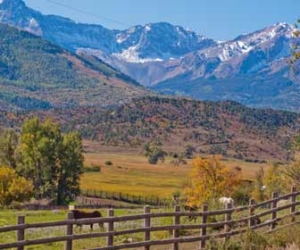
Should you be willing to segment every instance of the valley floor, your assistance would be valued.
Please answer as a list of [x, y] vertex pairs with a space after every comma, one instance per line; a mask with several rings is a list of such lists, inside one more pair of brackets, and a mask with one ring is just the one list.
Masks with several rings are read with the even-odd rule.
[[[187, 160], [187, 164], [175, 166], [171, 163], [172, 159], [167, 157], [164, 162], [160, 162], [156, 165], [149, 164], [146, 157], [141, 154], [140, 149], [136, 149], [113, 147], [106, 147], [100, 146], [95, 143], [84, 141], [86, 151], [85, 156], [85, 167], [100, 166], [100, 172], [85, 172], [81, 180], [81, 188], [85, 190], [99, 190], [103, 191], [127, 193], [135, 195], [152, 196], [156, 196], [162, 198], [171, 198], [173, 193], [178, 192], [182, 192], [184, 187], [189, 182], [189, 174], [192, 168], [192, 160]], [[234, 159], [223, 159], [225, 164], [233, 167], [238, 166], [242, 168], [243, 179], [254, 179], [256, 173], [261, 167], [265, 168], [269, 167], [267, 163], [253, 163], [245, 162]], [[203, 157], [206, 155], [200, 155]]]

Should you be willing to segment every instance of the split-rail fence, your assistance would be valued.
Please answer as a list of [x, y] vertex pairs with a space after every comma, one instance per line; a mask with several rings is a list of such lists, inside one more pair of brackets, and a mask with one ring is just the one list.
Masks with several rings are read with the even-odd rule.
[[[65, 250], [72, 250], [74, 241], [82, 239], [101, 238], [106, 238], [106, 244], [92, 249], [106, 250], [129, 249], [137, 248], [148, 250], [160, 245], [171, 245], [173, 250], [178, 250], [181, 244], [193, 242], [198, 243], [199, 249], [205, 249], [207, 242], [212, 238], [228, 238], [245, 232], [250, 229], [255, 230], [260, 229], [267, 233], [294, 224], [299, 223], [300, 208], [300, 192], [293, 188], [290, 193], [279, 197], [277, 193], [273, 193], [272, 199], [256, 204], [252, 198], [249, 202], [249, 205], [241, 207], [233, 207], [232, 204], [228, 204], [225, 209], [219, 210], [209, 211], [206, 204], [198, 211], [193, 212], [185, 211], [181, 211], [179, 206], [175, 206], [174, 212], [169, 212], [151, 213], [151, 206], [145, 206], [143, 214], [120, 216], [115, 216], [114, 209], [108, 209], [107, 217], [88, 219], [73, 220], [73, 212], [69, 212], [66, 220], [56, 222], [26, 223], [24, 216], [18, 216], [18, 224], [13, 226], [5, 226], [0, 229], [0, 233], [5, 233], [15, 231], [17, 236], [17, 241], [9, 243], [0, 243], [0, 249], [15, 248], [22, 250], [27, 246], [53, 243], [58, 242], [65, 242]], [[48, 227], [57, 227], [60, 226], [65, 226], [65, 232], [64, 236], [35, 239], [25, 239], [25, 232], [29, 229], [38, 229]], [[76, 234], [73, 230], [73, 225], [84, 225], [92, 223], [105, 223], [104, 231]], [[138, 233], [142, 235], [143, 240], [116, 244], [115, 239], [119, 236], [126, 236]], [[129, 229], [118, 229], [118, 223], [124, 222], [128, 223], [135, 220], [143, 221], [143, 226]], [[165, 231], [169, 232], [169, 237], [162, 239], [151, 239], [151, 232], [156, 232], [158, 231]], [[173, 222], [169, 225], [157, 225], [153, 222], [155, 218], [173, 218]], [[224, 218], [222, 220], [211, 222], [210, 218], [216, 216]], [[197, 222], [191, 222], [188, 218], [197, 218]], [[187, 235], [181, 233], [189, 231], [194, 233]], [[259, 217], [260, 223], [257, 223]]]

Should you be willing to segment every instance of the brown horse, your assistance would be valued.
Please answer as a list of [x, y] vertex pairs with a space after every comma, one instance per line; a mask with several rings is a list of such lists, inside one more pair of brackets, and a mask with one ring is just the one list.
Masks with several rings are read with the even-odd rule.
[[[97, 218], [103, 217], [102, 216], [102, 214], [98, 211], [88, 212], [77, 210], [72, 210], [73, 214], [73, 217], [75, 220], [80, 219]], [[99, 226], [100, 227], [102, 228], [104, 226], [102, 222], [98, 222]], [[91, 230], [93, 230], [93, 224], [95, 223], [89, 223], [90, 225]], [[82, 227], [82, 225], [81, 224], [77, 224], [78, 227], [79, 225], [81, 229]]]

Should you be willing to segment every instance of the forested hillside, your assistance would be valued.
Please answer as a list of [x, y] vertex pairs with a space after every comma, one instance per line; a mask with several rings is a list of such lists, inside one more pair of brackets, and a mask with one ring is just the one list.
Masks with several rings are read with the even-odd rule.
[[155, 140], [162, 142], [164, 148], [169, 152], [181, 152], [189, 145], [193, 146], [197, 153], [221, 154], [227, 157], [233, 157], [250, 161], [270, 160], [285, 161], [288, 157], [288, 152], [290, 141], [294, 134], [300, 127], [300, 115], [296, 113], [266, 109], [252, 109], [231, 101], [222, 102], [198, 101], [182, 99], [150, 97], [135, 99], [129, 103], [108, 109], [96, 108], [66, 109], [58, 109], [20, 114], [12, 120], [12, 124], [16, 124], [33, 114], [43, 117], [51, 117], [62, 124], [64, 130], [70, 131], [75, 129], [81, 131], [83, 138], [96, 141], [103, 145], [132, 147], [141, 148], [147, 142]]
[[75, 55], [55, 45], [29, 33], [10, 27], [6, 25], [0, 24], [0, 85], [1, 89], [0, 96], [0, 108], [5, 110], [18, 109], [32, 110], [33, 109], [46, 109], [54, 107], [67, 107], [90, 106], [94, 105], [101, 106], [111, 105], [128, 100], [132, 97], [141, 95], [147, 91], [129, 77], [112, 68], [100, 60], [93, 57]]

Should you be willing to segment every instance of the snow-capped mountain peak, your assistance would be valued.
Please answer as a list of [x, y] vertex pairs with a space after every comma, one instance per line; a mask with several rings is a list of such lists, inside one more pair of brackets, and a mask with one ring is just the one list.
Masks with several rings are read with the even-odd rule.
[[266, 28], [252, 33], [239, 36], [233, 40], [218, 43], [216, 47], [213, 47], [204, 52], [207, 57], [213, 57], [218, 56], [221, 61], [225, 61], [230, 60], [235, 57], [240, 55], [249, 53], [249, 52], [258, 48], [266, 47], [281, 37], [288, 39], [292, 37], [295, 30], [293, 26], [286, 23], [278, 23]]
[[118, 58], [138, 63], [143, 62], [167, 60], [180, 57], [195, 50], [202, 49], [216, 43], [212, 40], [199, 35], [194, 32], [186, 30], [180, 26], [176, 25], [175, 26], [164, 22], [159, 23], [150, 23], [143, 26], [135, 26], [116, 34], [117, 42], [120, 46], [120, 51], [113, 54]]

